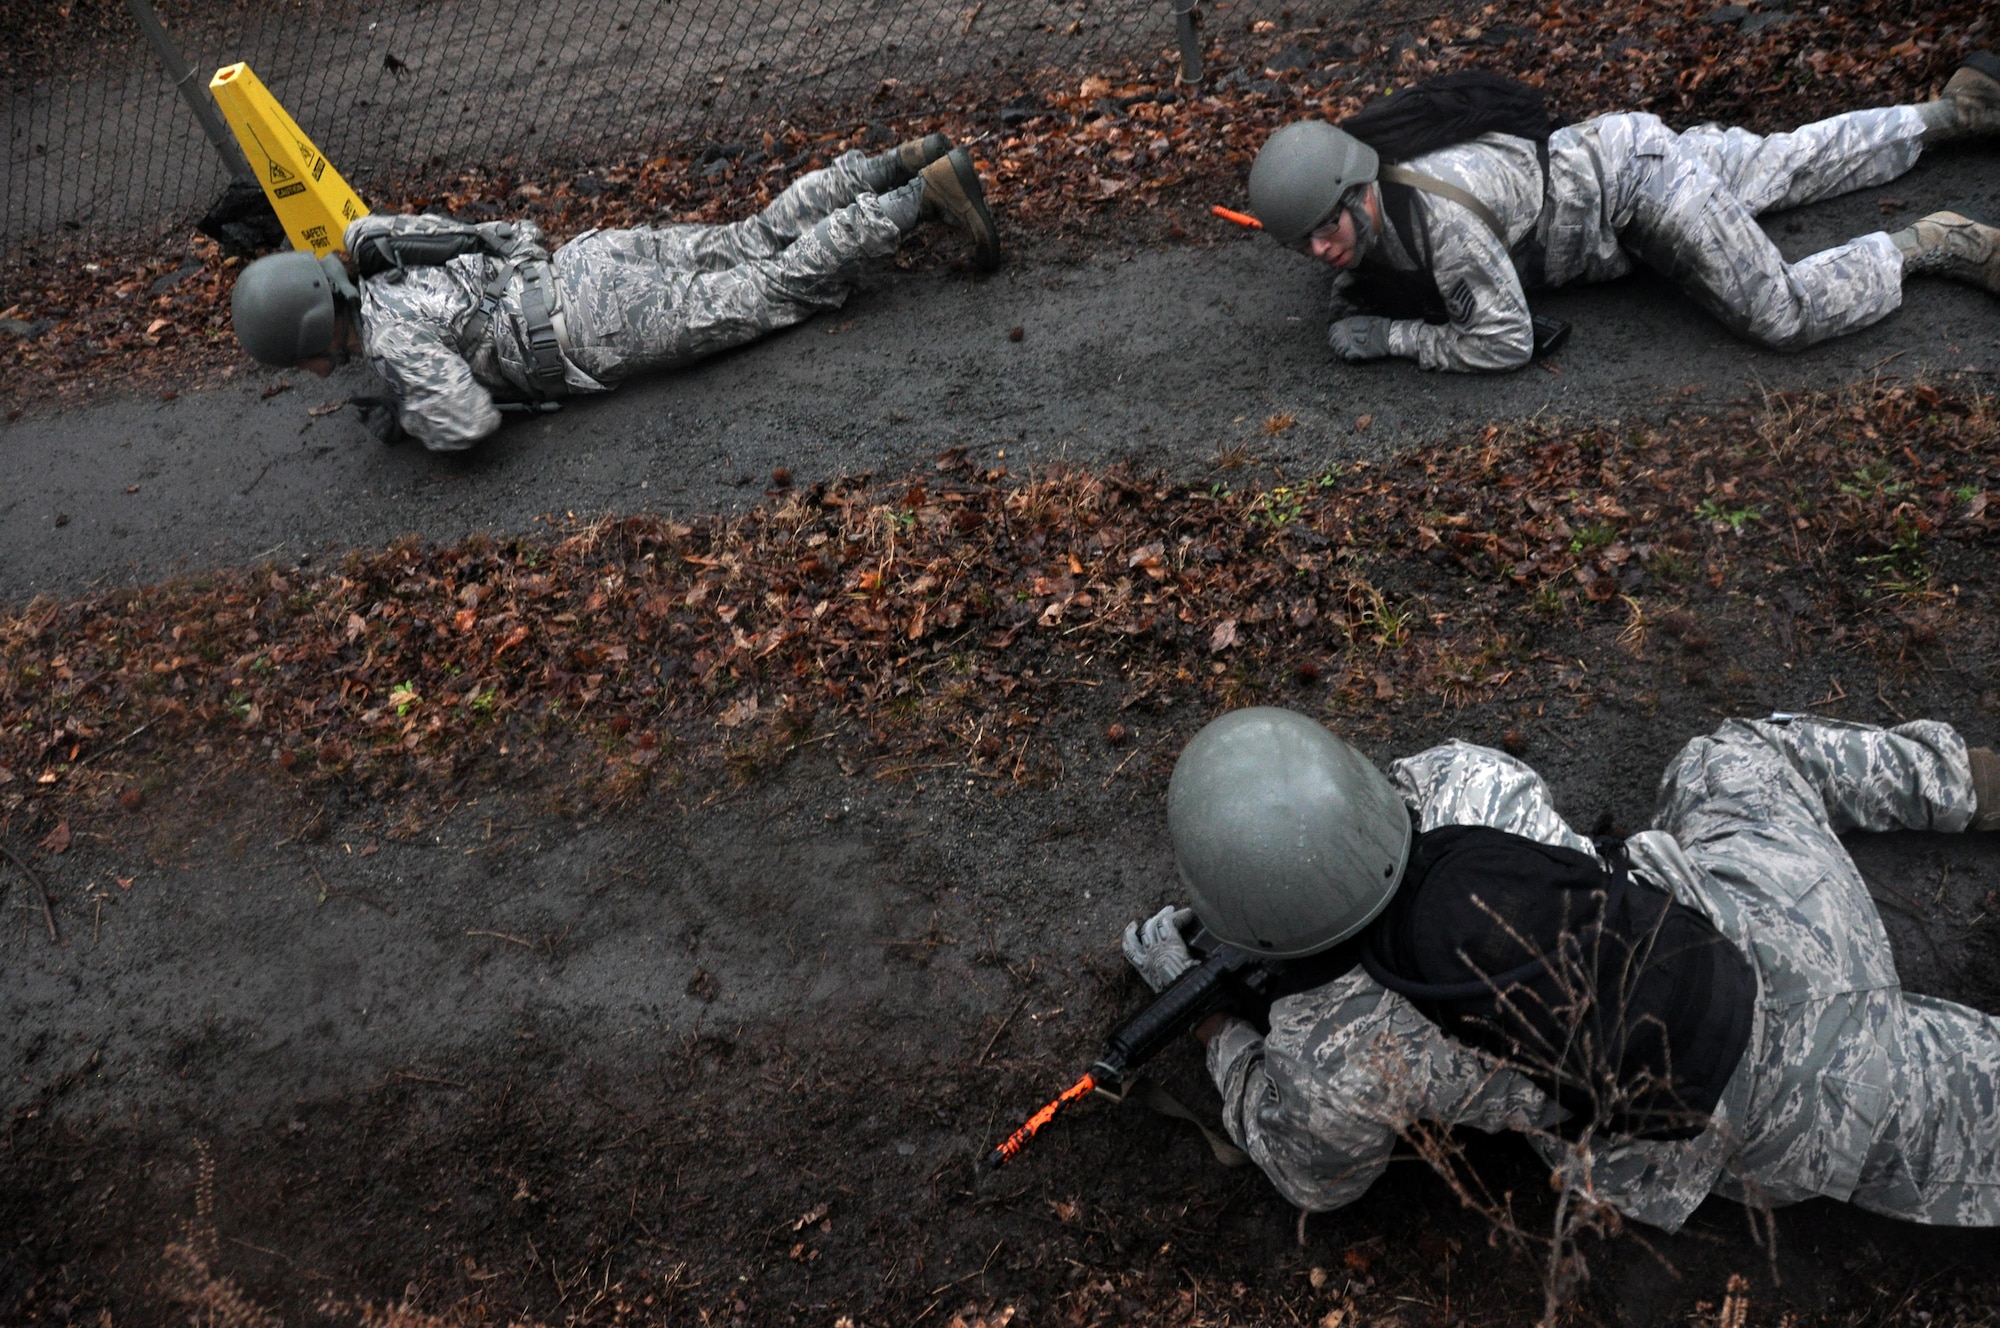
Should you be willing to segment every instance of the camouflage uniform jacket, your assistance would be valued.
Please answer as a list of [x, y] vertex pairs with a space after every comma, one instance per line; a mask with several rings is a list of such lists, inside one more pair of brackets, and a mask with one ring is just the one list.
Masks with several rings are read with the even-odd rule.
[[[1417, 1123], [1524, 1131], [1552, 1167], [1632, 1218], [1673, 1231], [1711, 1191], [1783, 1203], [1823, 1194], [1926, 1221], [2000, 1220], [2000, 1185], [1973, 1183], [2000, 1179], [2000, 1127], [1991, 1098], [2000, 1076], [2000, 1027], [1971, 1011], [1899, 992], [1882, 924], [1835, 832], [1851, 828], [1964, 830], [1975, 811], [1965, 744], [1947, 724], [1918, 721], [1893, 730], [1779, 716], [1767, 721], [1735, 721], [1687, 747], [1664, 777], [1655, 827], [1628, 840], [1633, 870], [1703, 913], [1753, 960], [1760, 992], [1750, 1043], [1704, 1133], [1677, 1143], [1591, 1136], [1582, 1148], [1551, 1133], [1563, 1114], [1529, 1078], [1454, 1040], [1360, 970], [1272, 1006], [1270, 1034], [1230, 1020], [1209, 1043], [1207, 1065], [1222, 1095], [1224, 1128], [1296, 1206], [1319, 1212], [1353, 1201], [1384, 1171], [1399, 1134]], [[1593, 854], [1595, 849], [1557, 814], [1543, 780], [1518, 759], [1457, 740], [1395, 763], [1391, 776], [1422, 828], [1478, 823]], [[1956, 1092], [1987, 1096], [1955, 1139], [1937, 1136], [1938, 1101]], [[1910, 1026], [1935, 1012], [1942, 1011], [1938, 1035]], [[1927, 1130], [1923, 1156], [1912, 1165], [1910, 1137]]]
[[[500, 417], [494, 401], [532, 400], [527, 333], [520, 297], [522, 277], [518, 267], [501, 296], [499, 310], [470, 354], [460, 352], [460, 333], [480, 305], [487, 284], [501, 258], [472, 253], [435, 266], [414, 266], [361, 281], [361, 331], [367, 362], [396, 400], [400, 426], [433, 450], [463, 450], [498, 428]], [[469, 225], [430, 215], [372, 214], [349, 223], [343, 241], [350, 253], [369, 235], [478, 232], [493, 247], [519, 260], [549, 264], [540, 228], [530, 221]], [[607, 387], [578, 368], [566, 355], [564, 377], [570, 393], [603, 392]], [[561, 282], [544, 281], [561, 318]]]
[[1756, 222], [1758, 213], [1809, 203], [1896, 178], [1913, 166], [1921, 150], [1922, 117], [1908, 106], [1852, 112], [1768, 137], [1710, 124], [1677, 134], [1649, 113], [1607, 114], [1559, 129], [1548, 139], [1546, 179], [1535, 143], [1495, 133], [1409, 160], [1407, 168], [1466, 190], [1485, 204], [1505, 231], [1505, 241], [1462, 203], [1421, 191], [1414, 193], [1415, 254], [1386, 221], [1371, 264], [1432, 275], [1452, 321], [1393, 320], [1388, 330], [1387, 352], [1435, 370], [1506, 370], [1528, 363], [1534, 346], [1525, 283], [1552, 286], [1609, 280], [1632, 272], [1636, 259], [1672, 278], [1737, 334], [1765, 345], [1791, 350], [1875, 321], [1901, 304], [1901, 260], [1892, 242], [1880, 231], [1796, 263], [1787, 263]]

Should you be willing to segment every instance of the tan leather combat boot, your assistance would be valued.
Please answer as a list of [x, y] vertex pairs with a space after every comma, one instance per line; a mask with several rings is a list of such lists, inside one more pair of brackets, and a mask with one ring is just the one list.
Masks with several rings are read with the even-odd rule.
[[996, 225], [986, 203], [982, 185], [968, 149], [960, 146], [923, 169], [918, 177], [925, 183], [922, 205], [925, 216], [948, 219], [971, 236], [975, 246], [975, 265], [983, 271], [992, 271], [1000, 265], [1000, 248]]
[[926, 166], [948, 154], [952, 147], [951, 141], [943, 133], [933, 132], [922, 137], [906, 141], [895, 147], [869, 157], [860, 165], [859, 174], [871, 189], [878, 194], [885, 194], [912, 182]]
[[2000, 756], [1991, 748], [1973, 748], [1968, 750], [1976, 801], [1974, 818], [1968, 829], [1975, 831], [2000, 831]]
[[2000, 134], [2000, 56], [1990, 51], [1978, 51], [1970, 54], [1947, 82], [1937, 100], [1919, 106], [1925, 125], [1925, 145]]
[[941, 132], [933, 132], [920, 138], [909, 140], [901, 144], [894, 150], [899, 164], [907, 178], [914, 178], [926, 167], [947, 155], [953, 147], [950, 139]]
[[1909, 228], [1891, 234], [1890, 238], [1902, 253], [1904, 275], [1929, 274], [1973, 284], [2000, 295], [2000, 230], [1951, 212], [1938, 212], [1922, 218]]

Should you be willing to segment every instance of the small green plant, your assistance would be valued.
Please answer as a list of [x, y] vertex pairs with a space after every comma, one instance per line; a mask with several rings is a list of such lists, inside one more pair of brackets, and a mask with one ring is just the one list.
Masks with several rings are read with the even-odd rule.
[[1531, 596], [1530, 604], [1533, 611], [1542, 617], [1553, 618], [1560, 616], [1564, 609], [1564, 601], [1561, 591], [1553, 581], [1545, 581], [1536, 587]]
[[1934, 572], [1924, 554], [1921, 533], [1910, 521], [1898, 518], [1895, 535], [1886, 553], [1857, 557], [1857, 565], [1870, 569], [1870, 588], [1873, 593], [1890, 597], [1915, 598], [1928, 594], [1933, 588]]
[[422, 700], [413, 683], [406, 680], [392, 689], [388, 698], [389, 704], [393, 706], [398, 717], [406, 717]]
[[255, 707], [247, 694], [240, 692], [231, 692], [227, 703], [230, 715], [239, 722], [247, 722]]
[[1733, 533], [1740, 534], [1747, 522], [1763, 520], [1763, 509], [1753, 506], [1730, 508], [1711, 498], [1703, 501], [1696, 511], [1697, 518], [1726, 526]]
[[1981, 492], [1977, 486], [1970, 484], [1960, 484], [1953, 489], [1953, 493], [1956, 499], [1961, 502], [1970, 502]]
[[1607, 522], [1599, 522], [1582, 527], [1573, 534], [1569, 544], [1569, 553], [1578, 554], [1608, 546], [1617, 538], [1617, 528]]
[[1843, 495], [1864, 497], [1881, 496], [1898, 496], [1912, 488], [1908, 480], [1893, 480], [1894, 470], [1885, 459], [1876, 459], [1856, 470], [1850, 479], [1839, 484], [1839, 490]]
[[475, 693], [469, 698], [468, 704], [475, 713], [484, 716], [490, 716], [494, 711], [497, 701], [497, 688], [489, 688]]
[[1648, 561], [1648, 568], [1652, 575], [1663, 581], [1671, 583], [1683, 583], [1693, 580], [1698, 569], [1694, 560], [1682, 552], [1669, 548], [1656, 549]]
[[1379, 651], [1390, 651], [1398, 648], [1407, 641], [1411, 627], [1417, 615], [1412, 605], [1392, 605], [1380, 591], [1370, 587], [1368, 591], [1368, 600], [1357, 617], [1368, 639]]
[[1297, 520], [1304, 514], [1306, 490], [1301, 486], [1282, 485], [1261, 493], [1249, 508], [1252, 517], [1273, 529], [1281, 529]]

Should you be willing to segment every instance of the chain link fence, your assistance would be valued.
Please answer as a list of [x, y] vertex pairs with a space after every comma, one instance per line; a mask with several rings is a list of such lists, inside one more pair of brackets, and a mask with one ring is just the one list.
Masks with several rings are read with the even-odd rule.
[[[1039, 73], [1085, 71], [1113, 58], [1169, 57], [1176, 48], [1175, 0], [584, 0], [565, 6], [525, 0], [414, 0], [317, 4], [195, 0], [154, 5], [201, 88], [216, 67], [244, 59], [358, 189], [476, 166], [508, 165], [520, 171], [612, 161], [729, 137], [757, 124], [835, 114], [864, 115], [887, 100], [902, 115], [997, 95]], [[68, 6], [28, 5], [37, 17], [0, 19], [0, 76], [5, 88], [5, 167], [0, 179], [0, 253], [57, 239], [93, 240], [198, 218], [226, 186], [228, 175], [131, 15], [118, 0], [84, 0]], [[1215, 5], [1246, 12], [1261, 0]]]

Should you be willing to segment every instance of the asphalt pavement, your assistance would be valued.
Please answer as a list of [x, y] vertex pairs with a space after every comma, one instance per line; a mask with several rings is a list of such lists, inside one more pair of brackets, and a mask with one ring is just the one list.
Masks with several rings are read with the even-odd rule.
[[[438, 540], [527, 530], [543, 515], [724, 510], [759, 500], [777, 466], [804, 482], [846, 473], [898, 474], [958, 446], [1014, 472], [1062, 459], [1094, 464], [1118, 460], [1180, 476], [1203, 474], [1220, 450], [1240, 444], [1292, 475], [1538, 413], [1610, 419], [1702, 410], [1789, 387], [1836, 387], [1881, 375], [2000, 372], [2000, 299], [1932, 278], [1912, 282], [1903, 308], [1869, 330], [1793, 355], [1758, 350], [1732, 337], [1671, 286], [1648, 276], [1545, 296], [1537, 308], [1573, 322], [1573, 339], [1551, 362], [1501, 376], [1429, 375], [1404, 362], [1345, 366], [1324, 347], [1328, 278], [1305, 260], [1243, 233], [1221, 233], [1210, 243], [1096, 252], [1080, 259], [1029, 247], [992, 278], [884, 266], [844, 309], [745, 349], [505, 428], [469, 455], [378, 445], [347, 410], [313, 411], [371, 386], [365, 368], [351, 367], [329, 381], [265, 371], [245, 360], [228, 384], [165, 401], [108, 390], [103, 400], [0, 427], [0, 603], [269, 558], [286, 564], [413, 533]], [[1791, 257], [1942, 208], [2000, 219], [2000, 156], [1974, 151], [1937, 155], [1889, 186], [1766, 220]], [[1272, 437], [1263, 422], [1281, 414], [1297, 423]]]

